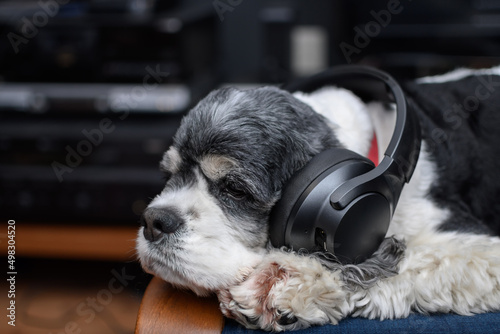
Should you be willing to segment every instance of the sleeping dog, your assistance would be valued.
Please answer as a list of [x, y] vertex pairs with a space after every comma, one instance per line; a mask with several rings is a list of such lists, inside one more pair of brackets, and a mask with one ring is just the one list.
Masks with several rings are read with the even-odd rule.
[[419, 79], [404, 86], [406, 96], [417, 113], [422, 131], [421, 153], [410, 183], [404, 188], [385, 239], [375, 253], [362, 264], [344, 264], [322, 253], [311, 253], [273, 248], [269, 241], [269, 215], [288, 179], [318, 153], [330, 148], [343, 147], [365, 156], [369, 153], [373, 135], [377, 137], [379, 152], [383, 152], [390, 139], [395, 120], [394, 106], [376, 101], [366, 103], [349, 91], [338, 87], [324, 87], [311, 93], [291, 93], [272, 87], [244, 90], [225, 88], [212, 92], [185, 116], [171, 146], [159, 164], [167, 179], [165, 189], [155, 197], [144, 212], [137, 240], [137, 250], [143, 269], [179, 287], [190, 289], [199, 295], [217, 294], [223, 313], [248, 327], [279, 331], [337, 322], [347, 316], [387, 319], [406, 317], [412, 312], [453, 312], [466, 315], [500, 309], [500, 176], [500, 67], [487, 70], [458, 70], [444, 75]]

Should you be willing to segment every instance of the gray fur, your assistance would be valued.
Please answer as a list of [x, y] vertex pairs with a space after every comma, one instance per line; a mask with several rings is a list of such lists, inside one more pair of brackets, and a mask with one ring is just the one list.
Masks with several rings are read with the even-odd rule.
[[[267, 224], [270, 211], [280, 197], [283, 186], [293, 173], [305, 165], [313, 156], [326, 149], [340, 146], [325, 118], [287, 92], [273, 87], [264, 87], [250, 90], [241, 90], [234, 88], [224, 88], [211, 93], [194, 107], [184, 118], [179, 129], [174, 138], [174, 146], [179, 152], [184, 165], [180, 169], [189, 169], [201, 162], [207, 156], [224, 156], [235, 161], [239, 167], [228, 172], [219, 180], [207, 180], [210, 186], [210, 190], [227, 214], [245, 222], [244, 226], [236, 226], [248, 240], [257, 240], [251, 247], [262, 247], [262, 241], [267, 239]], [[224, 190], [229, 184], [245, 193], [244, 201], [235, 201], [224, 195]]]
[[[408, 250], [404, 241], [388, 237], [371, 257], [361, 264], [344, 265], [331, 254], [295, 252], [286, 249], [265, 251], [266, 242], [270, 247], [268, 225], [269, 214], [290, 176], [305, 165], [312, 157], [329, 148], [341, 146], [327, 120], [289, 93], [275, 88], [266, 87], [247, 91], [227, 88], [212, 92], [185, 117], [174, 139], [172, 151], [165, 155], [162, 167], [169, 176], [165, 190], [153, 200], [151, 207], [162, 210], [145, 212], [145, 221], [138, 239], [138, 253], [144, 268], [177, 286], [188, 287], [201, 296], [216, 291], [224, 314], [250, 326], [271, 330], [295, 329], [328, 322], [335, 323], [349, 314], [381, 319], [407, 316], [412, 309], [421, 312], [450, 311], [467, 314], [499, 309], [498, 279], [500, 271], [497, 260], [500, 246], [498, 239], [479, 235], [440, 232], [437, 228], [448, 230], [448, 225], [440, 225], [447, 215], [436, 195], [449, 202], [448, 196], [459, 192], [441, 186], [440, 180], [448, 178], [455, 184], [453, 176], [434, 178], [434, 166], [428, 158], [420, 159], [420, 178], [412, 178], [413, 187], [401, 197], [407, 205], [395, 213], [393, 233], [408, 241]], [[463, 175], [452, 170], [468, 170], [469, 164], [449, 164], [454, 161], [481, 161], [477, 159], [463, 159], [452, 145], [463, 146], [463, 142], [453, 140], [446, 143], [449, 148], [441, 157], [426, 150], [438, 167], [453, 166], [450, 175]], [[476, 178], [464, 177], [459, 189], [469, 198], [471, 184]], [[337, 129], [338, 136], [344, 140], [343, 134], [358, 130], [348, 126]], [[328, 110], [335, 113], [335, 105], [328, 99]], [[429, 134], [430, 125], [423, 124], [424, 136]], [[475, 201], [488, 207], [481, 197], [477, 195]], [[441, 193], [427, 193], [431, 185]], [[420, 121], [432, 123], [430, 118], [422, 117]], [[429, 214], [421, 216], [412, 214], [416, 211]]]
[[[246, 222], [245, 226], [234, 226], [251, 247], [261, 247], [263, 241], [267, 239], [267, 221], [271, 209], [280, 196], [282, 187], [292, 174], [305, 165], [313, 156], [326, 149], [340, 146], [325, 118], [287, 92], [273, 87], [264, 87], [256, 89], [243, 91], [235, 88], [225, 88], [212, 92], [185, 116], [174, 138], [173, 152], [179, 152], [182, 170], [186, 171], [186, 175], [177, 175], [167, 183], [167, 188], [175, 184], [180, 187], [190, 174], [189, 170], [203, 162], [206, 157], [221, 156], [233, 160], [236, 167], [229, 171], [225, 171], [223, 179], [236, 183], [247, 195], [244, 201], [228, 200], [222, 193], [226, 181], [211, 180], [207, 176], [207, 182], [211, 184], [211, 191], [228, 214]], [[370, 259], [359, 265], [341, 265], [333, 256], [317, 253], [313, 255], [319, 258], [324, 266], [332, 270], [341, 270], [348, 286], [366, 288], [372, 285], [379, 279], [392, 276], [397, 273], [397, 266], [404, 253], [404, 244], [393, 238], [388, 238], [382, 244], [380, 248]]]
[[[332, 271], [340, 271], [348, 289], [355, 290], [358, 288], [364, 289], [368, 289], [382, 279], [391, 277], [398, 274], [398, 267], [400, 262], [403, 258], [406, 247], [404, 242], [393, 237], [389, 237], [384, 239], [376, 252], [369, 258], [363, 262], [358, 264], [342, 264], [332, 253], [316, 252], [308, 254], [307, 250], [299, 250], [297, 253], [301, 255], [316, 257], [324, 267]], [[282, 248], [283, 251], [291, 251], [284, 248]], [[269, 243], [268, 248], [273, 247]]]
[[[382, 279], [394, 276], [398, 274], [398, 265], [404, 256], [405, 248], [405, 243], [393, 237], [385, 239], [374, 254], [364, 262], [356, 265], [346, 265], [342, 267], [342, 272], [344, 280], [349, 288], [355, 289], [357, 288], [368, 289]], [[328, 267], [328, 263], [324, 265]]]

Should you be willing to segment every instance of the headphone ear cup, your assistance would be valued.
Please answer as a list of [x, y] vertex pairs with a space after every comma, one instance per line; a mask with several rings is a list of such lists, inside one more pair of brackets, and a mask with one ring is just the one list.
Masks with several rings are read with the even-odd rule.
[[[270, 215], [270, 225], [269, 229], [271, 242], [274, 247], [288, 246], [285, 242], [285, 235], [290, 216], [301, 196], [310, 186], [314, 186], [326, 171], [344, 162], [353, 161], [364, 162], [374, 166], [372, 162], [366, 158], [350, 150], [337, 148], [324, 151], [315, 156], [301, 169], [294, 174], [287, 182], [282, 190], [282, 195], [280, 199], [273, 208]], [[332, 191], [336, 186], [332, 185]]]

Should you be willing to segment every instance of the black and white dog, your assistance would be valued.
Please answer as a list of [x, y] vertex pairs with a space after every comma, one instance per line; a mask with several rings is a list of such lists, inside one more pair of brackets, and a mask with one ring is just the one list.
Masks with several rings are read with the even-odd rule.
[[423, 78], [404, 86], [406, 94], [416, 108], [421, 125], [423, 138], [421, 154], [411, 182], [404, 189], [385, 240], [373, 257], [358, 265], [344, 265], [313, 254], [301, 254], [269, 246], [268, 217], [286, 181], [320, 151], [333, 147], [343, 147], [367, 156], [374, 132], [378, 138], [379, 152], [384, 152], [392, 133], [396, 113], [390, 105], [374, 102], [366, 104], [351, 92], [341, 88], [325, 87], [309, 94], [299, 93], [292, 94], [276, 88], [266, 87], [249, 90], [226, 88], [212, 92], [187, 114], [159, 166], [168, 178], [164, 189], [145, 210], [137, 241], [137, 250], [143, 269], [177, 286], [190, 289], [201, 296], [217, 292], [223, 313], [250, 327], [278, 331], [336, 322], [347, 316], [387, 319], [406, 317], [412, 312], [453, 312], [466, 315], [500, 309], [500, 67], [487, 70], [459, 70], [440, 76]]

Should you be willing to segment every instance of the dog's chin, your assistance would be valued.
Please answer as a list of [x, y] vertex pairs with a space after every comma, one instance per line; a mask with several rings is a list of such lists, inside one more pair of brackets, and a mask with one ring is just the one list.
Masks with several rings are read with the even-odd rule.
[[236, 284], [244, 280], [249, 273], [262, 261], [265, 251], [264, 249], [256, 250], [252, 250], [241, 247], [235, 247], [232, 252], [227, 252], [218, 248], [198, 253], [198, 256], [188, 253], [183, 254], [176, 250], [175, 252], [161, 251], [140, 236], [137, 240], [137, 251], [140, 262], [145, 271], [162, 279], [176, 287], [191, 290], [199, 296], [207, 296], [217, 291]]
[[[214, 290], [215, 292], [220, 287], [214, 286], [213, 282], [202, 280], [194, 281], [191, 277], [185, 276], [180, 275], [178, 270], [167, 267], [160, 264], [150, 263], [141, 260], [141, 264], [143, 269], [148, 273], [158, 277], [171, 284], [177, 288], [190, 290], [199, 296], [209, 296]], [[202, 284], [205, 283], [206, 285]]]

